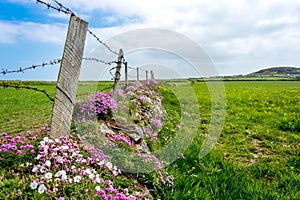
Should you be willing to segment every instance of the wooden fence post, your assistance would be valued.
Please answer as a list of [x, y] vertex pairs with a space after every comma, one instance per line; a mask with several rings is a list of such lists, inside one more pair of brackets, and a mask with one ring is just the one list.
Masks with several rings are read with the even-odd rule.
[[115, 75], [115, 77], [113, 91], [113, 96], [114, 100], [117, 100], [118, 89], [118, 85], [120, 78], [121, 74], [120, 72], [122, 63], [123, 55], [123, 51], [121, 48], [119, 51], [117, 65]]
[[146, 70], [146, 81], [148, 84], [148, 70]]
[[139, 81], [139, 67], [137, 67], [136, 71], [137, 69], [137, 81]]
[[71, 15], [64, 50], [56, 87], [56, 93], [53, 107], [52, 111], [51, 126], [51, 136], [55, 138], [69, 134], [75, 101], [80, 71], [86, 36], [87, 31], [88, 23], [80, 19], [74, 15]]
[[154, 71], [151, 71], [151, 79], [154, 80]]
[[123, 63], [125, 64], [125, 90], [127, 88], [128, 84], [128, 67], [127, 62]]

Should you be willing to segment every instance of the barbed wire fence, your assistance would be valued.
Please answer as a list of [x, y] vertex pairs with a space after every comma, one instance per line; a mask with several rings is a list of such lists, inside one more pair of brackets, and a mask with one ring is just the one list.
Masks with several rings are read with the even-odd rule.
[[[86, 32], [91, 36], [101, 45], [105, 48], [111, 53], [118, 56], [117, 60], [110, 61], [106, 61], [100, 58], [88, 57], [81, 57], [81, 61], [97, 62], [105, 65], [111, 67], [109, 71], [111, 75], [114, 80], [114, 88], [115, 92], [118, 84], [120, 80], [121, 73], [120, 69], [123, 64], [125, 67], [125, 89], [128, 84], [129, 79], [135, 78], [128, 74], [128, 69], [136, 70], [136, 81], [140, 81], [141, 77], [140, 72], [141, 71], [145, 72], [145, 80], [148, 81], [148, 70], [140, 69], [139, 67], [135, 67], [127, 66], [124, 55], [122, 50], [122, 55], [120, 55], [121, 49], [120, 49], [119, 53], [112, 48], [106, 43], [99, 38], [93, 31], [88, 28], [87, 27]], [[15, 69], [11, 70], [5, 67], [1, 67], [0, 75], [7, 76], [10, 74], [26, 73], [31, 70], [35, 70], [40, 68], [44, 69], [46, 67], [55, 66], [59, 64], [61, 69], [63, 65], [64, 57], [56, 59], [47, 62], [43, 62], [39, 64], [35, 64], [27, 67], [16, 67]], [[42, 89], [38, 87], [32, 87], [20, 82], [2, 81], [0, 83], [0, 87], [3, 87], [5, 89], [12, 88], [16, 90], [24, 89], [42, 93], [55, 105], [55, 101], [53, 97], [53, 94], [49, 94], [46, 89]], [[52, 0], [53, 4], [42, 0], [36, 0], [36, 4], [40, 4], [46, 6], [49, 10], [51, 9], [56, 11], [70, 16], [70, 24], [71, 22], [71, 18], [76, 15], [73, 11], [56, 0]], [[75, 97], [85, 96], [91, 93], [85, 93], [77, 94], [77, 96], [75, 91]], [[100, 89], [104, 91], [110, 88], [112, 89], [112, 86], [108, 86]], [[151, 71], [151, 79], [154, 79], [154, 73], [155, 72]], [[96, 85], [94, 84], [89, 85], [85, 84], [85, 86], [89, 86], [93, 87]], [[78, 85], [78, 79], [76, 83], [76, 89]], [[55, 112], [53, 107], [52, 114]], [[56, 97], [58, 91], [55, 92]], [[60, 87], [57, 84], [57, 89]], [[68, 99], [70, 97], [67, 95]], [[72, 104], [74, 102], [71, 100]], [[0, 123], [1, 126], [1, 120]]]

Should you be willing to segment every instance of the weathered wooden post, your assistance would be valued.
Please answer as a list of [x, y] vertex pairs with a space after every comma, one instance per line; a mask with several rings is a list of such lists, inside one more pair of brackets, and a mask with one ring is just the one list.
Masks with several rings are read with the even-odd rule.
[[115, 77], [113, 89], [113, 97], [115, 101], [117, 99], [118, 89], [118, 85], [120, 78], [121, 74], [120, 72], [122, 63], [123, 55], [123, 51], [121, 48], [119, 51], [117, 65], [115, 75]]
[[56, 93], [53, 107], [52, 111], [51, 126], [51, 136], [55, 138], [69, 134], [76, 95], [83, 53], [84, 49], [88, 23], [80, 19], [74, 15], [71, 15], [64, 50], [56, 87]]
[[151, 70], [151, 79], [154, 80], [154, 71]]
[[146, 83], [148, 83], [148, 70], [146, 70]]
[[123, 63], [125, 64], [125, 90], [127, 88], [128, 84], [128, 67], [127, 62]]
[[137, 69], [137, 81], [139, 81], [139, 67], [137, 67], [136, 71]]

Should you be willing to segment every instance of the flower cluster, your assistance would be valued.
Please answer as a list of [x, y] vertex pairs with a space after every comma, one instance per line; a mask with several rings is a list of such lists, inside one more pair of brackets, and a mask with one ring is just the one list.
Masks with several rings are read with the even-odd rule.
[[14, 153], [18, 154], [22, 154], [24, 150], [28, 149], [29, 151], [30, 149], [30, 154], [33, 154], [34, 152], [34, 146], [30, 144], [28, 144], [25, 137], [21, 137], [21, 134], [16, 135], [18, 136], [13, 137], [9, 135], [5, 132], [3, 132], [0, 136], [2, 136], [1, 140], [0, 152], [9, 152], [10, 156], [11, 155]]
[[97, 117], [98, 120], [104, 118], [105, 116], [109, 116], [111, 117], [114, 111], [115, 112], [117, 109], [118, 105], [110, 95], [105, 93], [99, 92], [96, 93], [89, 96], [88, 95], [87, 103], [83, 104], [80, 111], [83, 115], [89, 117], [87, 118], [93, 117]]
[[[71, 136], [62, 136], [54, 140], [46, 137], [41, 141], [38, 147], [38, 155], [34, 158], [35, 164], [32, 168], [32, 172], [36, 174], [38, 178], [31, 183], [31, 188], [34, 189], [38, 188], [39, 193], [46, 191], [50, 193], [58, 193], [63, 190], [65, 185], [78, 183], [85, 181], [95, 184], [107, 183], [99, 174], [96, 169], [103, 171], [110, 172], [112, 176], [115, 176], [122, 172], [118, 168], [108, 161], [108, 157], [103, 154], [101, 150], [87, 147], [81, 144], [80, 136], [69, 135]], [[93, 152], [94, 156], [89, 155]]]
[[32, 131], [28, 131], [25, 133], [20, 133], [15, 136], [8, 135], [5, 131], [0, 136], [0, 160], [4, 159], [4, 156], [8, 155], [10, 156], [19, 155], [20, 160], [24, 156], [36, 154], [35, 153], [35, 149], [34, 145], [37, 139], [38, 141], [39, 137], [44, 136], [50, 134], [50, 129], [47, 124], [43, 127], [42, 131], [39, 130], [34, 133], [30, 132]]
[[115, 134], [110, 133], [106, 133], [106, 135], [110, 140], [111, 141], [120, 145], [120, 144], [124, 143], [129, 146], [133, 145], [131, 144], [131, 140], [130, 139], [127, 135], [126, 137], [125, 135], [118, 132], [119, 133], [113, 133]]

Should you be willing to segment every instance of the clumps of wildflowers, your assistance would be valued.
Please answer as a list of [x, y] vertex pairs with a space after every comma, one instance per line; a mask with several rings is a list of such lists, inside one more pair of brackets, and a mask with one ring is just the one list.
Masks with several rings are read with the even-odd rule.
[[104, 120], [107, 116], [112, 117], [112, 114], [117, 110], [118, 106], [118, 105], [112, 97], [108, 94], [100, 92], [96, 92], [95, 94], [91, 94], [87, 99], [87, 103], [83, 104], [80, 112], [89, 118], [94, 117], [95, 117], [99, 120], [104, 118]]
[[43, 130], [38, 130], [34, 132], [28, 131], [25, 133], [20, 133], [15, 136], [12, 136], [4, 132], [0, 135], [0, 160], [4, 160], [2, 163], [5, 163], [5, 160], [13, 159], [15, 159], [15, 161], [24, 161], [26, 158], [31, 157], [36, 153], [35, 146], [40, 137], [51, 134], [50, 133], [50, 129], [47, 124], [46, 126], [41, 129]]
[[123, 144], [124, 143], [129, 146], [133, 145], [132, 144], [131, 141], [129, 137], [125, 135], [120, 133], [121, 132], [118, 132], [113, 134], [111, 133], [106, 133], [106, 136], [111, 140], [109, 141], [115, 142], [112, 144], [116, 144], [115, 143], [119, 145]]
[[[40, 177], [39, 185], [44, 184], [47, 188], [53, 192], [57, 192], [57, 189], [62, 188], [66, 184], [76, 183], [80, 183], [82, 179], [86, 179], [92, 182], [96, 182], [96, 178], [99, 178], [99, 173], [94, 169], [101, 166], [102, 170], [106, 170], [110, 171], [113, 175], [117, 175], [121, 172], [115, 167], [110, 167], [109, 162], [105, 160], [109, 158], [103, 154], [101, 150], [92, 149], [85, 146], [81, 144], [80, 137], [71, 135], [69, 136], [62, 136], [54, 140], [46, 137], [41, 141], [38, 147], [38, 154], [34, 159], [35, 163], [31, 171]], [[89, 152], [96, 152], [97, 157], [90, 155]], [[52, 185], [57, 185], [55, 187]]]
[[150, 81], [141, 83], [142, 82], [133, 82], [124, 90], [119, 90], [119, 111], [124, 110], [122, 111], [129, 114], [130, 120], [143, 127], [151, 141], [156, 142], [157, 140], [157, 134], [162, 127], [162, 122], [164, 121], [164, 117], [166, 113], [162, 106], [162, 100], [164, 98], [160, 95], [159, 86], [155, 81], [151, 80]]

